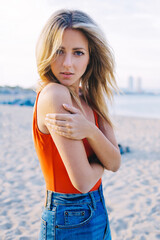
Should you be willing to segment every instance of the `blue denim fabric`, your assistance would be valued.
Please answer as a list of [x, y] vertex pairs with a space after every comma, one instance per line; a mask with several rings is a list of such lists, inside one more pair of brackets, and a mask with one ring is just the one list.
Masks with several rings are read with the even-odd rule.
[[109, 223], [108, 216], [103, 195], [102, 184], [99, 189], [95, 191], [84, 194], [63, 194], [50, 191], [47, 191], [47, 198], [46, 205], [43, 209], [41, 221], [41, 227], [40, 231], [39, 240], [86, 240], [111, 240], [111, 235]]

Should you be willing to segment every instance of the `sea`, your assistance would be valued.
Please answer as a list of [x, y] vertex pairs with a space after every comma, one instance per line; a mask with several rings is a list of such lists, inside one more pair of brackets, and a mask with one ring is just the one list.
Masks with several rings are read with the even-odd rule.
[[[160, 119], [160, 94], [148, 93], [143, 93], [139, 94], [135, 93], [124, 93], [119, 95], [115, 94], [114, 96], [114, 100], [112, 104], [112, 105], [108, 103], [110, 113], [114, 115], [118, 115], [129, 116], [145, 118], [156, 118]], [[36, 95], [35, 91], [31, 89], [24, 89], [20, 87], [0, 87], [0, 104], [25, 106], [32, 107], [33, 107], [35, 101]]]
[[144, 93], [146, 94], [129, 94], [115, 95], [114, 98], [112, 105], [109, 105], [109, 109], [111, 113], [111, 114], [118, 115], [129, 116], [145, 118], [156, 118], [160, 119], [160, 95], [150, 94]]

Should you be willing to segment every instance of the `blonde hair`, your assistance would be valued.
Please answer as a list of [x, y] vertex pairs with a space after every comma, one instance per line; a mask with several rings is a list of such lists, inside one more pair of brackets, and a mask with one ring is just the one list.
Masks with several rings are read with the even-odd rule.
[[[81, 31], [86, 37], [88, 39], [90, 60], [86, 70], [81, 79], [81, 90], [84, 98], [87, 103], [104, 119], [112, 126], [112, 123], [110, 119], [106, 102], [105, 95], [107, 95], [108, 99], [112, 100], [113, 95], [113, 91], [118, 89], [116, 84], [114, 72], [114, 59], [111, 51], [105, 39], [103, 34], [100, 29], [94, 21], [88, 15], [81, 11], [73, 10], [74, 11], [66, 10], [61, 10], [52, 15], [48, 20], [41, 33], [37, 43], [36, 51], [37, 67], [40, 78], [38, 90], [42, 89], [45, 85], [51, 82], [59, 82], [52, 73], [50, 65], [52, 60], [56, 57], [56, 53], [59, 48], [61, 44], [64, 30], [68, 28], [75, 29]], [[81, 108], [81, 105], [77, 97], [73, 91], [69, 89], [71, 94]]]

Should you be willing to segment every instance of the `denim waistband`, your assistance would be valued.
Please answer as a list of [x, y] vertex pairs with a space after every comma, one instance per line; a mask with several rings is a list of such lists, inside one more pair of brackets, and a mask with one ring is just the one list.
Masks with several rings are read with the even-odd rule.
[[100, 201], [104, 202], [103, 192], [102, 188], [102, 184], [101, 184], [98, 190], [97, 190], [82, 194], [67, 194], [55, 192], [48, 190], [47, 189], [46, 202], [45, 207], [50, 210], [52, 209], [53, 205], [69, 205], [86, 204], [92, 204], [94, 209], [95, 207], [96, 209], [96, 202]]

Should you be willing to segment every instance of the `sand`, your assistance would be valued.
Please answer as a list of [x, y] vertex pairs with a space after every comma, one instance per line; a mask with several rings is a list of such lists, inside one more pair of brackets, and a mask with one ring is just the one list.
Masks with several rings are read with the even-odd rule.
[[[147, 119], [118, 116], [113, 116], [117, 126], [115, 131], [118, 142], [125, 146], [129, 146], [132, 152], [122, 155], [122, 162], [121, 167], [118, 172], [113, 173], [106, 170], [103, 179], [103, 185], [105, 198], [109, 216], [113, 240], [151, 240], [160, 239], [160, 119]], [[4, 105], [0, 105], [0, 239], [5, 240], [13, 239], [28, 240], [37, 240], [40, 226], [41, 209], [44, 201], [45, 189], [45, 185], [38, 160], [34, 149], [32, 137], [32, 107], [24, 107]]]

